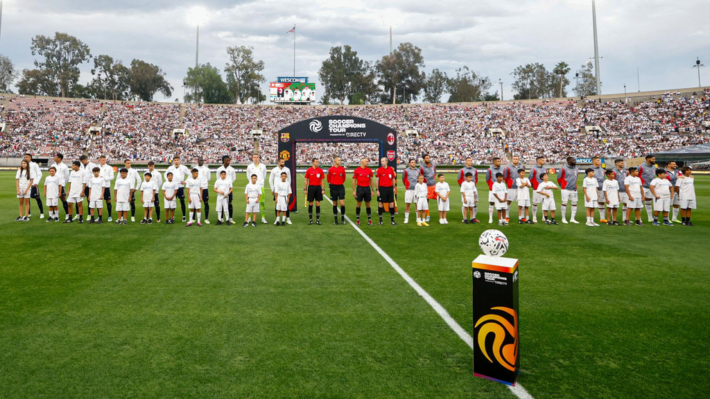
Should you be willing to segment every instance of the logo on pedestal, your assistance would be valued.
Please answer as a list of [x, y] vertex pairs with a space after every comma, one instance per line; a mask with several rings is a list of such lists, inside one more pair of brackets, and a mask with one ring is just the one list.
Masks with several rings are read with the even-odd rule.
[[[496, 363], [508, 370], [514, 372], [518, 353], [517, 316], [516, 312], [512, 309], [507, 307], [494, 307], [490, 310], [507, 313], [507, 316], [494, 313], [490, 313], [478, 319], [474, 327], [475, 338], [482, 353], [490, 363]], [[486, 341], [489, 334], [493, 334], [494, 338], [492, 343], [487, 346]], [[512, 315], [512, 322], [509, 320]]]

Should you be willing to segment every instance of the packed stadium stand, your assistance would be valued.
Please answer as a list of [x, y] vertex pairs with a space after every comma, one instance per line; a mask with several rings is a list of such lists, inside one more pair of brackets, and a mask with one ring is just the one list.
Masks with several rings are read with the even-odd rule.
[[[236, 163], [246, 163], [255, 146], [249, 131], [258, 128], [265, 133], [259, 140], [259, 148], [267, 162], [274, 162], [277, 155], [277, 130], [301, 120], [326, 115], [350, 115], [374, 120], [394, 128], [398, 132], [399, 156], [401, 162], [428, 152], [438, 164], [460, 163], [469, 155], [479, 164], [488, 163], [493, 158], [517, 154], [529, 164], [539, 155], [544, 155], [552, 162], [559, 162], [569, 155], [584, 157], [599, 155], [629, 158], [685, 146], [710, 142], [707, 127], [710, 123], [710, 89], [693, 93], [668, 92], [655, 96], [636, 97], [633, 102], [625, 103], [619, 99], [580, 99], [495, 102], [484, 103], [341, 106], [201, 105], [197, 104], [116, 102], [100, 100], [63, 99], [6, 95], [0, 98], [0, 122], [5, 123], [5, 130], [0, 136], [0, 157], [17, 157], [26, 152], [44, 156], [61, 151], [69, 161], [86, 152], [93, 159], [104, 153], [114, 162], [127, 158], [143, 161], [169, 162], [175, 153], [191, 160], [201, 155], [210, 163], [218, 163], [222, 155], [231, 154]], [[335, 154], [341, 155], [346, 164], [356, 164], [361, 157], [368, 157], [374, 162], [377, 155], [373, 144], [328, 145], [310, 144], [301, 148], [300, 160], [318, 157], [330, 159]], [[173, 129], [185, 129], [186, 134], [173, 134]], [[405, 134], [414, 130], [419, 134]]]

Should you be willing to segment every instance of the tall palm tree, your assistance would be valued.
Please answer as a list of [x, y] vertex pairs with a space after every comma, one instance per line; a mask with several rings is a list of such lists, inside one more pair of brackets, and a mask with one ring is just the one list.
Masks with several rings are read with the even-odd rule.
[[571, 70], [566, 62], [562, 61], [557, 64], [553, 70], [553, 73], [560, 76], [560, 81], [559, 96], [561, 99], [562, 95], [562, 85], [564, 76], [568, 74]]

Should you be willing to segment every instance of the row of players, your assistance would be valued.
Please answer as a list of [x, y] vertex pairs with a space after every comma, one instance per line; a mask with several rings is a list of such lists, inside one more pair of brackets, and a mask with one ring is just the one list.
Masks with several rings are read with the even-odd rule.
[[[520, 223], [537, 223], [537, 206], [542, 204], [545, 221], [556, 225], [553, 214], [554, 200], [549, 191], [558, 188], [548, 180], [544, 157], [538, 157], [528, 180], [518, 157], [513, 157], [511, 166], [502, 168], [500, 159], [495, 159], [493, 164], [486, 172], [486, 180], [489, 186], [489, 223], [492, 223], [494, 211], [498, 210], [501, 217], [513, 201], [518, 201]], [[624, 169], [623, 160], [615, 160], [616, 169], [609, 171], [604, 170], [598, 157], [594, 157], [591, 177], [587, 172], [588, 186], [584, 187], [585, 195], [585, 205], [596, 202], [600, 213], [600, 222], [609, 222], [619, 205], [623, 205], [623, 214], [628, 216], [627, 206], [632, 202], [631, 209], [640, 209], [644, 199], [650, 222], [654, 220], [651, 202], [656, 199], [655, 208], [663, 207], [666, 198], [657, 198], [651, 185], [656, 173], [655, 158], [648, 156], [645, 164], [634, 171], [641, 183], [640, 193], [627, 193], [630, 187], [636, 190], [634, 181], [630, 186], [626, 180], [630, 171]], [[440, 223], [447, 223], [449, 187], [440, 175], [437, 180], [436, 167], [425, 154], [421, 167], [417, 167], [415, 161], [411, 159], [403, 175], [404, 184], [407, 190], [405, 194], [405, 223], [408, 223], [410, 204], [417, 203], [417, 212], [424, 212], [426, 216], [418, 215], [418, 222], [429, 222], [429, 211], [423, 208], [421, 192], [416, 194], [418, 180], [421, 175], [426, 188], [426, 209], [429, 200], [436, 199], [439, 205]], [[359, 225], [361, 203], [366, 202], [369, 223], [371, 224], [370, 202], [372, 197], [371, 193], [377, 191], [380, 221], [382, 225], [382, 213], [389, 206], [393, 225], [396, 206], [396, 171], [387, 165], [387, 159], [383, 158], [374, 183], [372, 171], [367, 167], [367, 159], [362, 160], [360, 168], [356, 169], [353, 176], [353, 195], [357, 200], [357, 221]], [[72, 171], [77, 188], [83, 181], [82, 197], [86, 196], [91, 210], [90, 191], [90, 179], [95, 167], [99, 167], [99, 177], [94, 176], [94, 184], [98, 184], [101, 177], [104, 189], [101, 198], [107, 202], [110, 222], [111, 218], [111, 197], [110, 182], [113, 178], [113, 168], [106, 164], [106, 157], [100, 157], [98, 166], [90, 163], [86, 157], [81, 156], [77, 170]], [[18, 198], [20, 198], [20, 220], [29, 220], [29, 196], [36, 197], [41, 208], [35, 177], [42, 172], [27, 153], [17, 177]], [[695, 208], [694, 193], [690, 171], [682, 179], [681, 184], [675, 184], [679, 176], [674, 163], [669, 163], [668, 172], [663, 175], [671, 184], [669, 199], [673, 207], [675, 222], [681, 203], [681, 185], [686, 185], [688, 201], [683, 207], [683, 224], [690, 224], [690, 210]], [[571, 156], [558, 175], [558, 183], [562, 193], [562, 222], [568, 223], [565, 217], [567, 204], [571, 202], [572, 208], [571, 223], [577, 223], [574, 218], [578, 198], [576, 178], [578, 171]], [[309, 207], [309, 220], [313, 224], [313, 202], [316, 202], [316, 224], [320, 223], [320, 203], [325, 192], [324, 181], [326, 175], [318, 165], [318, 160], [314, 158], [312, 167], [306, 172], [306, 185], [304, 191]], [[478, 179], [478, 170], [472, 166], [472, 159], [467, 158], [465, 167], [460, 170], [458, 182], [462, 187], [462, 200], [465, 205], [473, 202], [473, 206], [462, 206], [465, 222], [479, 222], [476, 218], [478, 195], [470, 191], [471, 184], [464, 184], [469, 173], [474, 190]], [[334, 166], [328, 170], [327, 180], [330, 185], [335, 223], [337, 224], [338, 202], [341, 207], [341, 218], [344, 223], [345, 170], [336, 156]], [[181, 164], [178, 156], [165, 174], [169, 189], [173, 178], [178, 187], [174, 195], [170, 193], [165, 207], [173, 206], [176, 197], [180, 200], [185, 222], [184, 190], [187, 183], [185, 177], [192, 172]], [[247, 167], [247, 175], [252, 179], [255, 174], [260, 193], [252, 192], [252, 198], [245, 198], [248, 204], [256, 199], [260, 206], [250, 212], [255, 226], [257, 210], [261, 211], [262, 222], [266, 223], [264, 215], [264, 183], [267, 168], [259, 162], [259, 156], [254, 154], [253, 163]], [[154, 164], [149, 163], [150, 183], [142, 182], [127, 159], [125, 163], [127, 179], [133, 183], [133, 190], [152, 187], [156, 195], [162, 187], [160, 174], [154, 168]], [[207, 224], [209, 208], [209, 194], [208, 185], [212, 174], [202, 160], [198, 158], [197, 173], [201, 186], [199, 203], [204, 203]], [[68, 171], [63, 163], [61, 154], [57, 154], [50, 177], [59, 179], [59, 196], [70, 219], [65, 193], [62, 186], [70, 178], [61, 179]], [[279, 164], [272, 172], [269, 182], [275, 201], [279, 203], [275, 183], [279, 181], [281, 172], [285, 173], [290, 186], [290, 172], [279, 159]], [[225, 179], [232, 183], [236, 180], [236, 172], [230, 165], [231, 159], [226, 155], [217, 173], [225, 172]], [[533, 187], [532, 207], [533, 219], [529, 222], [528, 217], [530, 197], [522, 192], [527, 192], [527, 187]], [[594, 225], [594, 207], [587, 206], [587, 224]], [[134, 196], [132, 192], [128, 196], [133, 222], [135, 210]], [[611, 198], [607, 192], [612, 180], [616, 180], [618, 193], [612, 191]], [[233, 216], [231, 191], [228, 196], [227, 212]], [[153, 204], [159, 220], [159, 201], [154, 194]], [[55, 206], [50, 217], [58, 221], [58, 213]], [[592, 190], [593, 177], [597, 183], [597, 190]], [[503, 216], [499, 222], [507, 223], [509, 219]], [[512, 173], [518, 173], [520, 178], [512, 179]], [[174, 212], [167, 220], [173, 220]], [[287, 210], [286, 221], [290, 223]], [[544, 181], [543, 190], [539, 187]], [[609, 209], [604, 212], [605, 204]], [[99, 205], [94, 201], [95, 209]]]

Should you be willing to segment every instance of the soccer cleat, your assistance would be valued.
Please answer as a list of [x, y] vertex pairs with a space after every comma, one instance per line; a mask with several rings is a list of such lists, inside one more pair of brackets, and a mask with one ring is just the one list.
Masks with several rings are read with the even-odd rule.
[[100, 219], [96, 221], [96, 224], [102, 224], [103, 223], [102, 219]]
[[661, 225], [657, 222], [659, 221], [653, 221], [652, 225], [656, 226], [660, 226]]
[[600, 223], [607, 223], [607, 219], [600, 219]]
[[569, 222], [565, 219], [563, 217], [562, 222], [564, 224], [568, 224]]
[[373, 223], [371, 219], [368, 219], [368, 225], [371, 226], [373, 225]]
[[358, 218], [356, 221], [356, 225], [359, 226], [361, 225], [361, 222]]
[[249, 222], [244, 222], [243, 227], [248, 227], [249, 226]]
[[526, 223], [522, 220], [524, 219], [519, 219], [518, 222], [520, 224], [524, 224]]
[[153, 220], [151, 219], [149, 219], [147, 223], [148, 224], [153, 224]]
[[611, 226], [612, 224], [612, 222], [611, 221], [607, 221], [606, 224], [607, 226]]
[[579, 222], [574, 219], [571, 219], [570, 222], [571, 223], [575, 224], [579, 224]]
[[682, 223], [681, 221], [676, 218], [671, 221], [673, 223]]
[[68, 218], [70, 219], [67, 219], [63, 222], [64, 224], [73, 223], [73, 219], [72, 218]]
[[380, 227], [381, 226], [383, 225], [383, 221], [381, 219], [379, 222]]
[[45, 217], [45, 216], [42, 212], [40, 215], [40, 219], [44, 219]]
[[192, 222], [188, 222], [186, 225], [186, 227], [191, 227], [193, 223]]
[[201, 224], [203, 223], [198, 222], [197, 221], [197, 226], [200, 227], [204, 226]]
[[586, 221], [586, 225], [591, 227], [595, 227], [594, 223], [588, 221], [587, 223]]
[[611, 224], [614, 226], [620, 226], [620, 223], [616, 221], [615, 221]]
[[339, 225], [338, 221], [336, 219], [334, 222], [334, 225]]
[[161, 223], [161, 221], [159, 218], [156, 223], [159, 223], [157, 224]]
[[186, 222], [186, 217], [184, 216], [183, 215], [182, 220], [183, 223]]
[[538, 222], [537, 218], [534, 218], [532, 219], [533, 223], [538, 223]]
[[624, 222], [624, 225], [627, 226], [632, 226], [635, 224], [631, 223], [633, 222], [628, 221]]
[[663, 224], [665, 226], [673, 226], [673, 223], [672, 223], [668, 221], [664, 221]]
[[83, 224], [84, 223], [83, 219], [80, 218], [78, 221], [79, 224]]
[[316, 221], [316, 225], [321, 225], [322, 224], [318, 218]]
[[639, 220], [637, 220], [636, 225], [639, 226], [644, 226], [644, 223]]
[[50, 217], [50, 219], [49, 217], [47, 221], [46, 219], [46, 223], [49, 223], [53, 221], [53, 218]]
[[262, 223], [264, 224], [268, 224], [267, 219], [266, 221], [265, 217], [262, 217]]
[[528, 224], [535, 224], [535, 222], [532, 222], [534, 221], [528, 219], [525, 223]]
[[553, 225], [558, 225], [557, 221], [556, 220], [552, 220], [551, 223]]
[[394, 221], [391, 221], [391, 225], [395, 226], [398, 224]]
[[429, 227], [429, 224], [425, 222], [422, 222], [422, 225], [426, 227]]
[[123, 220], [123, 225], [127, 225], [128, 223], [128, 221], [127, 220]]
[[549, 220], [545, 220], [545, 224], [550, 225], [551, 223], [551, 221]]
[[430, 216], [427, 216], [425, 220], [425, 222], [429, 222], [430, 220]]
[[345, 219], [342, 219], [341, 221], [342, 225], [346, 225], [347, 223]]
[[467, 224], [469, 224], [469, 221], [467, 220], [463, 220], [462, 223]]
[[15, 222], [18, 222], [23, 220], [24, 218], [22, 216], [18, 216], [15, 220]]
[[257, 223], [254, 221], [252, 221], [251, 224], [252, 227], [257, 227]]
[[135, 217], [131, 217], [131, 222], [135, 222]]
[[112, 222], [113, 221], [112, 217], [109, 217], [107, 221], [110, 222]]
[[287, 218], [287, 224], [291, 225], [292, 223], [290, 218]]
[[691, 227], [695, 226], [691, 221], [687, 221], [685, 225]]
[[234, 218], [230, 218], [229, 221], [233, 224], [237, 223], [232, 219]]
[[205, 219], [204, 222], [206, 224], [210, 224], [210, 221], [207, 219]]
[[146, 221], [148, 220], [144, 219], [140, 221], [140, 224], [145, 224], [148, 222]]
[[75, 216], [74, 216], [73, 220], [78, 220], [79, 216], [77, 215]]
[[233, 224], [228, 220], [226, 223], [227, 226], [231, 226]]
[[417, 226], [421, 227], [422, 225], [422, 223], [421, 222], [417, 222]]
[[505, 222], [508, 223], [509, 223], [509, 218], [505, 218]]
[[404, 220], [404, 224], [408, 224], [408, 220], [406, 217]]
[[600, 227], [600, 225], [594, 222], [591, 223], [596, 227]]
[[312, 219], [310, 220], [309, 221], [309, 225], [313, 225], [313, 223], [314, 223]]
[[493, 223], [493, 219], [489, 219], [489, 224], [492, 224]]
[[216, 225], [221, 225], [224, 223], [220, 220], [219, 219], [216, 223]]
[[274, 224], [274, 225], [278, 226], [279, 224], [279, 220], [277, 219]]
[[474, 217], [471, 221], [474, 223], [480, 223], [480, 220], [479, 220], [475, 218]]

